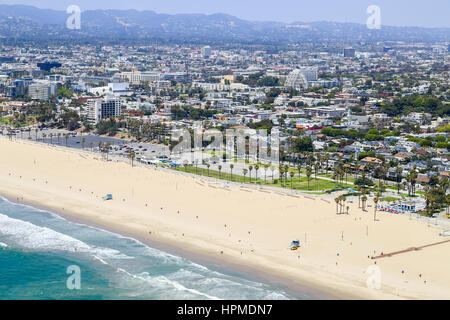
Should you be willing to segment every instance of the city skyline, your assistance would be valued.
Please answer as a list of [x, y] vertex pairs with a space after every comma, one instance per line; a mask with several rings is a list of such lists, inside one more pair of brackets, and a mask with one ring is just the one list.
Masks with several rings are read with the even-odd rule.
[[19, 3], [16, 1], [0, 0], [0, 4], [31, 5], [36, 7], [57, 10], [64, 10], [70, 5], [78, 5], [82, 11], [100, 9], [114, 9], [125, 10], [129, 9], [154, 11], [158, 13], [175, 14], [206, 14], [223, 13], [232, 15], [244, 20], [261, 21], [298, 22], [327, 21], [342, 22], [365, 23], [368, 17], [366, 10], [369, 5], [378, 5], [381, 10], [381, 25], [392, 26], [443, 27], [450, 27], [450, 23], [446, 13], [450, 11], [450, 2], [443, 0], [434, 1], [432, 6], [417, 0], [409, 1], [401, 0], [394, 3], [384, 0], [375, 1], [367, 0], [360, 1], [356, 4], [352, 1], [346, 0], [336, 3], [335, 1], [321, 0], [313, 2], [303, 1], [282, 0], [275, 3], [265, 0], [256, 2], [251, 0], [244, 3], [232, 0], [225, 3], [214, 3], [202, 0], [188, 3], [177, 0], [158, 2], [142, 3], [141, 1], [131, 0], [126, 3], [114, 1], [98, 1], [94, 3], [84, 0], [73, 1], [69, 0], [59, 1], [57, 5], [47, 0], [23, 0]]

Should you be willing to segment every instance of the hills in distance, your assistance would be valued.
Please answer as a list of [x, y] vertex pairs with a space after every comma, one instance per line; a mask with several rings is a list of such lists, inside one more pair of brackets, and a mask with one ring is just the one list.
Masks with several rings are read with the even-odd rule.
[[18, 5], [0, 5], [0, 38], [8, 40], [64, 40], [75, 39], [134, 40], [148, 40], [165, 43], [175, 42], [184, 43], [236, 43], [287, 44], [320, 41], [324, 42], [333, 41], [340, 41], [348, 43], [359, 41], [369, 42], [386, 41], [425, 42], [448, 41], [450, 37], [450, 28], [391, 27], [385, 26], [378, 30], [370, 30], [364, 24], [328, 22], [300, 22], [288, 23], [269, 21], [263, 22], [243, 20], [227, 14], [162, 14], [151, 11], [123, 10], [90, 10], [81, 12], [81, 30], [71, 30], [66, 27], [66, 21], [70, 14], [63, 11], [36, 8], [32, 6]]

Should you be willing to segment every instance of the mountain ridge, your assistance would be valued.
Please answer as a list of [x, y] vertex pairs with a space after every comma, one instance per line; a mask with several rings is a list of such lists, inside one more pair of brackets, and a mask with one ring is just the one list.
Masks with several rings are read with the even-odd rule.
[[70, 30], [65, 27], [66, 20], [71, 15], [63, 11], [45, 9], [24, 5], [0, 5], [0, 37], [10, 39], [91, 39], [95, 38], [138, 39], [164, 39], [168, 41], [217, 42], [225, 41], [240, 42], [253, 42], [294, 43], [302, 41], [323, 41], [336, 40], [345, 42], [360, 41], [370, 42], [391, 40], [393, 41], [418, 42], [448, 41], [450, 37], [450, 28], [398, 27], [382, 26], [381, 30], [369, 30], [365, 25], [351, 22], [346, 23], [325, 21], [309, 22], [305, 23], [300, 21], [288, 23], [273, 21], [248, 21], [225, 13], [203, 14], [172, 14], [157, 13], [151, 10], [138, 10], [134, 9], [122, 10], [113, 9], [99, 10], [87, 10], [81, 12], [81, 30]]

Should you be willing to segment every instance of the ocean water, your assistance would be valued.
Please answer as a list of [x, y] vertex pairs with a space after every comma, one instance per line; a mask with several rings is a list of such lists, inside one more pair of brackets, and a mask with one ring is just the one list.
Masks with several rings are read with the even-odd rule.
[[[293, 299], [281, 289], [209, 266], [200, 265], [185, 259], [149, 247], [133, 239], [124, 237], [110, 232], [71, 222], [53, 213], [28, 206], [11, 202], [0, 196], [0, 299], [171, 299], [231, 299], [235, 300], [256, 299]], [[74, 276], [79, 276], [80, 288], [69, 290], [67, 282], [72, 285]], [[71, 266], [79, 267], [80, 272], [75, 274], [67, 268]]]

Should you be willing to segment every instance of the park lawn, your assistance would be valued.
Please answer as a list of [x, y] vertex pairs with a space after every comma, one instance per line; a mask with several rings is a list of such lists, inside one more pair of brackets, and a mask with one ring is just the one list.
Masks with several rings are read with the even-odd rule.
[[383, 197], [379, 199], [382, 201], [387, 202], [391, 202], [395, 201], [400, 200], [400, 198], [392, 197]]
[[[283, 180], [283, 185], [279, 179], [275, 179], [276, 183], [273, 183], [272, 179], [268, 178], [265, 182], [264, 178], [264, 171], [260, 170], [258, 173], [258, 179], [255, 178], [255, 172], [253, 169], [251, 180], [248, 174], [244, 177], [243, 175], [234, 173], [232, 179], [230, 173], [219, 173], [219, 171], [196, 168], [192, 166], [174, 168], [174, 170], [184, 172], [200, 175], [207, 176], [218, 179], [243, 183], [250, 183], [255, 184], [275, 186], [290, 189], [306, 191], [319, 191], [328, 190], [336, 188], [336, 183], [328, 180], [310, 178], [309, 185], [307, 177], [300, 177], [296, 176], [291, 179], [289, 176], [287, 181]], [[349, 185], [344, 185], [343, 188], [352, 187]]]
[[[32, 124], [30, 123], [23, 123], [13, 122], [13, 126], [16, 130], [17, 129], [29, 126]], [[3, 124], [9, 125], [10, 123], [9, 121], [9, 117], [3, 117], [5, 118], [0, 118], [0, 123]]]

